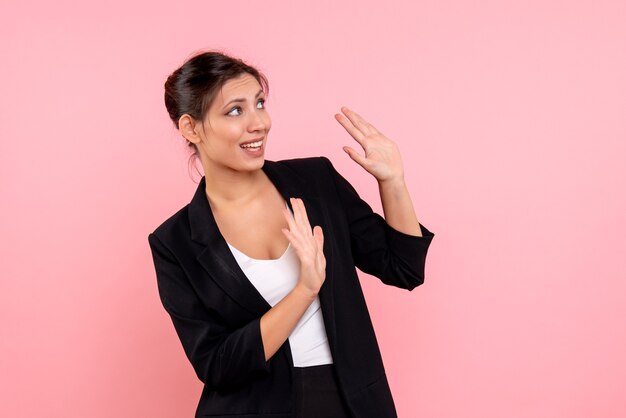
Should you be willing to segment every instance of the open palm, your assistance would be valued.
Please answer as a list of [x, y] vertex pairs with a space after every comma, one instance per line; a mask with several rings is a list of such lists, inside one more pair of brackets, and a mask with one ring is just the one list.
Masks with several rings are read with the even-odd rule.
[[403, 178], [403, 167], [399, 150], [396, 144], [381, 133], [372, 125], [366, 121], [357, 113], [344, 106], [340, 109], [344, 114], [335, 114], [336, 119], [357, 142], [364, 150], [364, 156], [360, 154], [352, 148], [348, 146], [343, 147], [344, 151], [357, 163], [376, 178], [380, 182], [399, 179]]

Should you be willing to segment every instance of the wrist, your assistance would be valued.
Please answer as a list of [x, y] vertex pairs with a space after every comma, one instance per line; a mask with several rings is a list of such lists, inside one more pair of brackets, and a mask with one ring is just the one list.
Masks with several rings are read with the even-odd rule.
[[312, 289], [301, 283], [298, 283], [291, 292], [301, 299], [307, 300], [310, 304], [318, 295], [318, 291]]
[[383, 180], [378, 180], [379, 189], [383, 189], [391, 191], [398, 191], [406, 189], [406, 185], [405, 180], [403, 176], [398, 176]]

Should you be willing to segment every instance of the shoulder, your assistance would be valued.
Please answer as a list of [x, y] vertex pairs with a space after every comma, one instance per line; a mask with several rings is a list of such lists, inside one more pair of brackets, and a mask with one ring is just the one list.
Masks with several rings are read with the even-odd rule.
[[155, 238], [150, 236], [155, 236], [162, 242], [169, 241], [172, 237], [179, 236], [183, 237], [188, 235], [184, 232], [189, 230], [189, 215], [188, 217], [189, 204], [187, 204], [160, 224], [149, 234], [149, 240]]
[[273, 165], [278, 169], [291, 169], [295, 171], [306, 173], [308, 171], [314, 171], [332, 165], [329, 159], [324, 156], [317, 156], [313, 157], [306, 157], [287, 159], [275, 161], [266, 160], [266, 163]]
[[273, 161], [265, 160], [270, 169], [282, 175], [295, 174], [309, 181], [317, 182], [329, 180], [336, 172], [330, 160], [324, 156], [317, 156], [313, 157], [305, 157], [288, 159]]
[[312, 190], [316, 190], [323, 195], [329, 191], [329, 185], [336, 181], [338, 174], [331, 162], [326, 156], [317, 156], [315, 157], [308, 157], [296, 158], [274, 161], [266, 160], [266, 165], [264, 169], [268, 174], [275, 173], [275, 178], [280, 179], [286, 183]]

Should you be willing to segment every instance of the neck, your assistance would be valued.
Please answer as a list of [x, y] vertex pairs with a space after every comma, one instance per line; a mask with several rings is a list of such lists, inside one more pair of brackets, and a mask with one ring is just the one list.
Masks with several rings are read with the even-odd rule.
[[213, 210], [223, 206], [237, 206], [244, 205], [256, 199], [262, 191], [263, 179], [265, 175], [261, 169], [249, 171], [238, 171], [223, 166], [219, 167], [211, 167], [208, 171], [206, 166], [205, 168], [206, 193]]

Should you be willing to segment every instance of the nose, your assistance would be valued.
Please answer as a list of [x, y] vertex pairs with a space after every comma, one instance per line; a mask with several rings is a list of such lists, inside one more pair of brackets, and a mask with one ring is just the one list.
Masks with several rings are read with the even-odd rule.
[[255, 111], [250, 113], [250, 119], [248, 125], [248, 131], [251, 132], [263, 131], [266, 130], [269, 123], [269, 116], [264, 112], [255, 108]]

